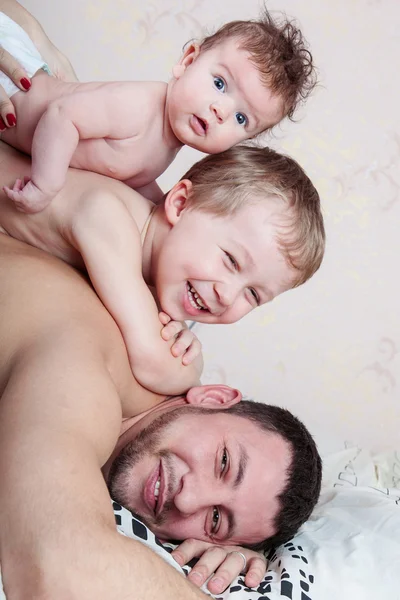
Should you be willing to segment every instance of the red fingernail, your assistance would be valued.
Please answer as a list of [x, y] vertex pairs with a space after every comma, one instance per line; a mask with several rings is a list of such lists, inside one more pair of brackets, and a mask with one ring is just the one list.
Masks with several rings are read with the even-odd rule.
[[10, 113], [6, 115], [6, 119], [9, 126], [15, 126], [16, 124], [16, 118], [14, 114]]
[[0, 131], [4, 131], [6, 129], [6, 125], [5, 125], [4, 121], [0, 115]]
[[29, 90], [31, 86], [31, 82], [26, 78], [25, 77], [21, 79], [20, 82], [22, 86], [25, 90]]

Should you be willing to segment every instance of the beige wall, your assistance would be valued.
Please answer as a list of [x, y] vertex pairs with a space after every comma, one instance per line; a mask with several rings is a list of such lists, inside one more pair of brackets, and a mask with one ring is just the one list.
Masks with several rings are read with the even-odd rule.
[[[395, 446], [400, 440], [400, 290], [399, 286], [400, 166], [399, 66], [400, 62], [400, 3], [396, 0], [271, 0], [269, 8], [284, 10], [300, 20], [320, 70], [321, 84], [296, 124], [286, 123], [275, 134], [273, 145], [295, 156], [306, 169], [321, 192], [328, 233], [327, 257], [319, 273], [302, 288], [292, 291], [233, 326], [195, 326], [203, 345], [206, 359], [205, 382], [226, 381], [258, 400], [281, 404], [293, 410], [309, 425], [324, 452], [342, 447], [345, 440], [360, 443], [376, 450]], [[21, 0], [24, 5], [37, 16], [57, 45], [69, 56], [81, 79], [167, 79], [185, 41], [201, 35], [205, 25], [210, 29], [234, 18], [249, 18], [258, 14], [258, 0], [93, 0]], [[160, 181], [166, 190], [199, 155], [195, 151], [184, 150]]]

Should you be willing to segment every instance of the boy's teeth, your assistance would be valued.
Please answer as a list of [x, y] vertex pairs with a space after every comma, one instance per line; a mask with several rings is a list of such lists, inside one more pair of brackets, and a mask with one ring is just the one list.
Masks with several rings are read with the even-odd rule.
[[208, 310], [201, 298], [193, 287], [188, 283], [188, 292], [189, 300], [192, 306], [197, 309], [204, 310]]

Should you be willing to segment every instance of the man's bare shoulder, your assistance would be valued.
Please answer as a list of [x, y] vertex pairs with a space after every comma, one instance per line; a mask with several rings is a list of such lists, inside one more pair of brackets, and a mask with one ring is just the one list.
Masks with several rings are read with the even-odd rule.
[[0, 391], [17, 363], [25, 363], [28, 357], [35, 360], [40, 353], [43, 357], [42, 363], [35, 366], [37, 373], [36, 378], [41, 378], [47, 361], [53, 365], [49, 371], [53, 373], [57, 370], [70, 373], [69, 385], [80, 378], [82, 393], [84, 389], [90, 402], [96, 403], [96, 398], [108, 385], [109, 391], [104, 401], [110, 411], [120, 419], [122, 415], [126, 417], [138, 414], [152, 403], [158, 404], [162, 398], [139, 385], [133, 377], [122, 336], [115, 322], [98, 298], [86, 277], [62, 261], [44, 252], [0, 233], [0, 336], [2, 349], [0, 355]]
[[85, 336], [89, 337], [100, 351], [109, 349], [111, 355], [118, 354], [120, 359], [125, 354], [124, 346], [119, 331], [114, 322], [95, 294], [85, 276], [50, 255], [0, 233], [0, 337], [4, 345], [11, 349], [20, 347], [34, 340], [37, 344], [41, 338], [52, 335], [55, 343], [63, 335], [74, 336], [82, 341]]

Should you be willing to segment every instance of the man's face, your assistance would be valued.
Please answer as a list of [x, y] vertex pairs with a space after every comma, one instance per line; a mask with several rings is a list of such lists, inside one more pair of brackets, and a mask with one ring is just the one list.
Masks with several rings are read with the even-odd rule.
[[206, 153], [212, 154], [224, 151], [238, 143], [253, 137], [278, 123], [283, 115], [283, 103], [281, 97], [277, 96], [261, 81], [259, 73], [252, 61], [249, 53], [239, 47], [239, 41], [234, 38], [225, 41], [206, 51], [200, 51], [193, 45], [189, 46], [180, 62], [181, 70], [171, 86], [168, 101], [168, 113], [170, 124], [175, 135], [183, 143]]
[[278, 496], [286, 484], [286, 473], [291, 461], [290, 447], [282, 437], [274, 433], [266, 432], [245, 418], [222, 412], [207, 413], [192, 407], [184, 407], [158, 417], [121, 451], [111, 468], [108, 484], [112, 498], [137, 514], [162, 539], [182, 540], [194, 538], [220, 544], [254, 544], [274, 534], [273, 520], [279, 509]]

